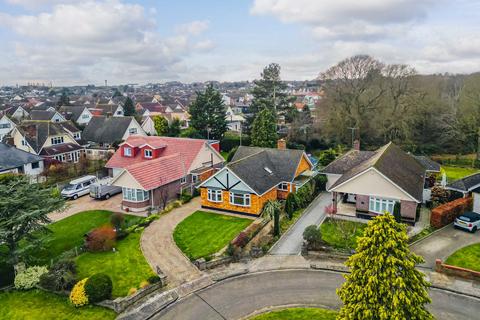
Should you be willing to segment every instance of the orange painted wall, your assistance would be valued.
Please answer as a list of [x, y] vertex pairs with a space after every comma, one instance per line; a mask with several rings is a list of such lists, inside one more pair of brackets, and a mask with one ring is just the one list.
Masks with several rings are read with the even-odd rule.
[[303, 172], [307, 170], [311, 170], [312, 169], [308, 161], [307, 160], [305, 155], [303, 155], [299, 165], [295, 174], [295, 178]]

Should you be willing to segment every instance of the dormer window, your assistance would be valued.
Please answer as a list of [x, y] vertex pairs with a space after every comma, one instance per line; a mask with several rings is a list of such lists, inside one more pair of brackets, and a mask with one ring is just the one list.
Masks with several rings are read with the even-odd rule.
[[52, 137], [51, 140], [51, 144], [54, 145], [60, 144], [64, 142], [64, 140], [63, 136], [59, 136], [61, 137]]
[[132, 149], [128, 147], [124, 147], [124, 156], [129, 157], [133, 156], [132, 155]]
[[153, 154], [152, 150], [148, 149], [144, 150], [144, 157], [147, 158], [152, 158]]
[[73, 136], [75, 140], [80, 140], [81, 138], [81, 134], [80, 132], [77, 132], [73, 133]]

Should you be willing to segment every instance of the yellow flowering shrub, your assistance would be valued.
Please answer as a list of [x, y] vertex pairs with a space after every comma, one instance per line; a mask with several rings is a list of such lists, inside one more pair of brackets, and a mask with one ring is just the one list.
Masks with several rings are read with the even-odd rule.
[[150, 285], [151, 284], [147, 281], [142, 281], [139, 286], [141, 289], [142, 289]]
[[128, 293], [129, 297], [131, 295], [133, 295], [137, 293], [137, 288], [133, 288], [133, 287], [129, 289]]
[[88, 304], [89, 303], [87, 294], [86, 293], [85, 288], [85, 284], [88, 279], [89, 278], [86, 278], [76, 283], [72, 290], [70, 294], [70, 300], [72, 304], [76, 307], [80, 307]]

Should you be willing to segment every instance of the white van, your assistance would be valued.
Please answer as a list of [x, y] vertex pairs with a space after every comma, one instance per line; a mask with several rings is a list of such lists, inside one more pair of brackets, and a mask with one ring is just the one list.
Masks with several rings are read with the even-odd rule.
[[81, 196], [89, 194], [90, 185], [97, 182], [97, 178], [93, 175], [89, 175], [71, 181], [70, 183], [65, 186], [61, 192], [61, 194], [64, 198], [71, 199], [76, 199]]

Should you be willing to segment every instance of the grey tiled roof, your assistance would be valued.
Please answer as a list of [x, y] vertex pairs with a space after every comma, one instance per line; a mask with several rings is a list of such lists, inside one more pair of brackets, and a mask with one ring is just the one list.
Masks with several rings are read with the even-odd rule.
[[440, 164], [430, 159], [429, 157], [425, 156], [414, 156], [417, 160], [418, 161], [425, 167], [427, 171], [436, 172], [440, 172]]
[[365, 151], [351, 150], [335, 160], [325, 167], [322, 171], [322, 173], [331, 174], [343, 174], [364, 161], [370, 158], [370, 157], [376, 153], [372, 151]]
[[456, 180], [446, 185], [446, 188], [453, 190], [456, 190], [462, 192], [469, 192], [476, 188], [480, 186], [480, 173], [476, 173], [468, 176], [461, 179]]
[[20, 167], [28, 163], [37, 162], [43, 160], [43, 158], [34, 154], [32, 154], [3, 143], [0, 143], [0, 171], [16, 168]]
[[100, 116], [96, 117], [93, 117], [89, 123], [85, 128], [82, 134], [82, 138], [87, 141], [98, 143], [103, 143], [112, 144], [115, 142], [121, 141], [123, 137], [133, 118], [131, 117], [109, 117]]

